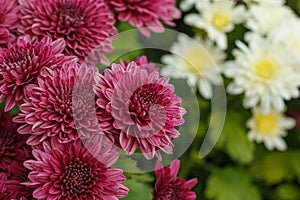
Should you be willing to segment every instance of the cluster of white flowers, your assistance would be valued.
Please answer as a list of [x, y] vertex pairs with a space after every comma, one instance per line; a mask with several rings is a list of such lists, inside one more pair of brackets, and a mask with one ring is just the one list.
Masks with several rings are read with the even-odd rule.
[[[173, 54], [164, 56], [161, 60], [168, 66], [162, 70], [163, 75], [178, 78], [186, 78], [190, 86], [197, 86], [202, 96], [206, 98], [212, 97], [211, 84], [216, 85], [222, 84], [219, 74], [221, 70], [226, 77], [232, 79], [227, 88], [228, 94], [244, 94], [243, 106], [247, 109], [252, 109], [252, 117], [246, 125], [250, 129], [248, 135], [249, 139], [264, 143], [268, 150], [276, 149], [281, 150], [286, 150], [286, 142], [281, 138], [287, 134], [286, 130], [293, 128], [295, 124], [294, 120], [284, 116], [287, 101], [300, 96], [300, 18], [285, 4], [285, 0], [246, 0], [242, 1], [226, 0], [184, 0], [179, 7], [184, 11], [189, 11], [183, 21], [188, 25], [206, 32], [208, 37], [195, 36], [194, 40], [180, 34], [170, 50]], [[228, 42], [227, 37], [234, 29], [237, 24], [242, 24], [249, 31], [244, 35], [243, 42], [238, 40], [235, 43], [236, 47], [232, 52], [234, 59], [225, 61], [226, 57], [224, 51], [228, 49]], [[194, 6], [196, 13], [190, 11]]]

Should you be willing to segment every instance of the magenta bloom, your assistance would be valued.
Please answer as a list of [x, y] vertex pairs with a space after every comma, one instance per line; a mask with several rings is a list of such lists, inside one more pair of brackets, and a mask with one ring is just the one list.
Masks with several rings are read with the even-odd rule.
[[96, 146], [92, 154], [86, 150], [79, 139], [73, 143], [63, 144], [59, 143], [56, 138], [52, 138], [50, 142], [47, 141], [43, 143], [43, 148], [33, 150], [33, 153], [35, 160], [26, 161], [24, 165], [32, 171], [29, 174], [30, 182], [26, 182], [25, 185], [34, 187], [33, 197], [37, 199], [62, 199], [71, 200], [75, 199], [80, 200], [89, 200], [96, 199], [103, 200], [123, 198], [123, 197], [127, 196], [128, 190], [125, 186], [122, 185], [126, 178], [122, 174], [122, 170], [110, 168], [101, 162], [95, 157], [92, 155], [102, 155], [100, 146]]
[[29, 188], [22, 184], [24, 182], [28, 180], [28, 176], [29, 170], [27, 169], [23, 166], [23, 162], [18, 162], [14, 161], [8, 168], [8, 172], [4, 173], [0, 173], [0, 199], [3, 200], [26, 200], [33, 199], [32, 196], [33, 189]]
[[31, 134], [27, 142], [30, 145], [36, 145], [51, 137], [58, 137], [60, 142], [65, 143], [76, 140], [80, 137], [87, 138], [93, 133], [99, 133], [98, 122], [95, 112], [95, 95], [93, 91], [94, 77], [98, 70], [94, 67], [88, 67], [84, 64], [79, 64], [75, 62], [68, 62], [54, 69], [46, 68], [42, 71], [37, 83], [29, 85], [26, 89], [26, 93], [28, 97], [24, 99], [24, 103], [20, 107], [20, 113], [14, 119], [15, 122], [24, 124], [18, 130], [20, 134]]
[[[159, 69], [154, 65], [156, 64], [152, 62], [148, 62], [148, 60], [146, 56], [140, 56], [142, 57], [138, 57], [135, 61], [135, 62], [139, 67], [144, 69], [147, 70], [148, 73], [151, 73], [155, 71], [159, 72]], [[125, 69], [126, 69], [128, 64], [131, 62], [130, 60], [126, 62], [127, 61], [121, 60], [120, 63], [123, 67]]]
[[[106, 51], [108, 43], [111, 45], [111, 40], [117, 35], [117, 29], [113, 26], [115, 22], [113, 13], [111, 12], [109, 8], [103, 0], [46, 0], [31, 0], [29, 1], [23, 1], [21, 9], [21, 25], [18, 30], [23, 34], [28, 34], [40, 38], [44, 35], [48, 35], [54, 38], [64, 38], [67, 44], [65, 49], [66, 55], [75, 55], [82, 61], [86, 59], [86, 58], [94, 49]], [[112, 49], [109, 46], [108, 50]]]
[[22, 135], [18, 134], [17, 130], [18, 126], [12, 122], [12, 118], [9, 113], [3, 113], [0, 108], [0, 199], [5, 200], [18, 199], [22, 197], [30, 197], [32, 191], [21, 184], [22, 182], [26, 181], [27, 177], [27, 170], [23, 167], [23, 162], [30, 157], [29, 146], [26, 145], [27, 136]]
[[0, 0], [0, 47], [7, 47], [8, 44], [12, 42], [16, 39], [17, 28], [19, 24], [18, 11], [19, 13], [19, 7], [17, 4], [17, 0]]
[[1, 109], [0, 110], [0, 163], [0, 171], [6, 171], [8, 170], [8, 166], [14, 161], [19, 160], [19, 161], [24, 159], [24, 157], [27, 157], [28, 152], [26, 148], [26, 142], [27, 136], [19, 135], [17, 131], [18, 125], [12, 122], [12, 118], [9, 113], [3, 113]]
[[148, 64], [140, 65], [133, 61], [126, 66], [113, 64], [112, 69], [104, 71], [104, 76], [100, 75], [98, 81], [96, 88], [97, 100], [97, 104], [102, 110], [97, 114], [102, 129], [105, 131], [108, 136], [114, 139], [115, 144], [120, 146], [128, 154], [132, 154], [139, 147], [144, 156], [148, 159], [152, 159], [156, 155], [160, 159], [160, 149], [169, 154], [172, 153], [173, 144], [171, 140], [179, 136], [179, 132], [175, 128], [181, 125], [184, 121], [182, 117], [185, 113], [184, 109], [180, 107], [181, 99], [174, 94], [174, 87], [168, 83], [169, 79], [161, 77], [155, 68], [151, 69]]
[[154, 189], [152, 193], [153, 195], [153, 200], [195, 200], [196, 198], [196, 194], [190, 190], [197, 184], [197, 179], [195, 178], [187, 181], [183, 179], [177, 177], [178, 172], [180, 167], [180, 161], [178, 160], [174, 160], [169, 167], [163, 168], [162, 164], [158, 161], [156, 164], [155, 169], [156, 181]]
[[146, 36], [150, 36], [150, 31], [157, 32], [155, 33], [160, 33], [164, 31], [164, 27], [161, 22], [171, 26], [175, 26], [174, 19], [178, 19], [182, 16], [180, 10], [176, 8], [176, 0], [108, 0], [112, 7], [114, 11], [118, 12], [118, 21], [127, 21], [133, 26], [138, 28], [142, 34]]
[[24, 89], [28, 84], [36, 83], [38, 77], [42, 68], [46, 67], [53, 68], [68, 59], [72, 59], [70, 57], [66, 57], [62, 54], [65, 44], [62, 38], [53, 42], [50, 37], [44, 37], [40, 42], [36, 41], [37, 42], [32, 43], [28, 37], [24, 37], [19, 39], [15, 45], [11, 46], [7, 49], [0, 49], [0, 102], [4, 100], [7, 96], [5, 108], [5, 112], [11, 110], [16, 104], [20, 104], [25, 96]]

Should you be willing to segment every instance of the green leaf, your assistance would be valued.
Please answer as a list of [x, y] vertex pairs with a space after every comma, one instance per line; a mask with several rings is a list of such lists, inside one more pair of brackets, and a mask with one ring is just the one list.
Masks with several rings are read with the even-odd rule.
[[223, 141], [225, 147], [224, 147], [226, 151], [232, 159], [241, 163], [246, 164], [252, 162], [254, 158], [255, 144], [248, 139], [247, 136], [247, 131], [245, 125], [246, 122], [241, 117], [241, 113], [231, 112], [233, 113], [228, 113], [224, 127], [222, 133], [224, 138]]
[[152, 189], [151, 184], [153, 181], [153, 177], [152, 177], [148, 174], [144, 174], [142, 175], [134, 175], [124, 183], [125, 186], [129, 188], [129, 191], [130, 189], [128, 196], [123, 200], [134, 200], [139, 199], [148, 200], [152, 200]]
[[298, 187], [294, 185], [290, 184], [282, 184], [276, 189], [276, 193], [278, 197], [278, 199], [283, 200], [299, 200], [300, 198], [300, 191]]
[[290, 160], [291, 153], [289, 152], [268, 152], [268, 153], [261, 156], [254, 162], [251, 169], [251, 173], [252, 173], [254, 177], [265, 180], [266, 183], [271, 184], [275, 184], [279, 183], [284, 180], [288, 180], [292, 179], [294, 175]]
[[115, 168], [119, 168], [129, 172], [139, 173], [143, 172], [137, 167], [137, 161], [136, 161], [125, 155], [126, 154], [122, 151], [121, 153], [120, 151], [120, 155], [118, 161], [111, 167]]
[[295, 173], [298, 177], [299, 184], [300, 182], [300, 151], [295, 151], [291, 153], [290, 157], [291, 167]]
[[205, 195], [209, 198], [217, 200], [261, 200], [261, 195], [259, 191], [255, 185], [251, 182], [251, 178], [246, 170], [238, 168], [229, 167], [224, 169], [213, 172], [209, 177], [207, 183], [207, 187], [205, 190]]

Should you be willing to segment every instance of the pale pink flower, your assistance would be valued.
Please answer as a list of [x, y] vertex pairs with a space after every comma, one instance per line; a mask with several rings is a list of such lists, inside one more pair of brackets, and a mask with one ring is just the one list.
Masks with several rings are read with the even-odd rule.
[[[102, 49], [104, 53], [107, 50], [111, 50], [111, 42], [117, 33], [117, 29], [113, 26], [115, 22], [113, 13], [110, 10], [108, 6], [103, 0], [53, 0], [22, 0], [21, 6], [21, 25], [18, 30], [23, 34], [28, 34], [40, 38], [46, 35], [48, 35], [54, 38], [64, 38], [66, 42], [65, 53], [68, 55], [75, 55], [82, 61], [84, 61], [88, 55], [92, 53], [93, 50]], [[107, 44], [109, 45], [107, 49]]]
[[97, 97], [97, 104], [101, 109], [97, 116], [107, 136], [112, 138], [116, 145], [120, 146], [128, 155], [133, 154], [138, 146], [146, 159], [152, 159], [155, 155], [161, 158], [159, 149], [171, 155], [173, 147], [172, 139], [178, 137], [179, 133], [176, 127], [181, 125], [184, 121], [182, 117], [186, 110], [180, 107], [181, 99], [174, 94], [174, 87], [168, 83], [169, 79], [161, 77], [155, 68], [151, 69], [148, 64], [138, 65], [134, 61], [126, 65], [122, 65], [112, 64], [112, 70], [106, 70], [103, 75], [99, 75], [95, 89]]
[[58, 142], [57, 138], [52, 138], [51, 140], [43, 143], [43, 148], [33, 150], [34, 160], [27, 160], [24, 165], [30, 170], [29, 177], [30, 181], [23, 184], [34, 188], [33, 197], [37, 199], [60, 199], [71, 200], [75, 199], [80, 200], [89, 200], [96, 199], [103, 200], [123, 198], [127, 196], [129, 190], [121, 184], [126, 180], [126, 176], [122, 175], [122, 170], [118, 169], [110, 168], [92, 155], [101, 155], [101, 147], [97, 145], [94, 149], [92, 154], [83, 146], [80, 140], [78, 140], [72, 143], [63, 144]]
[[19, 19], [18, 15], [19, 11], [19, 5], [17, 5], [17, 0], [0, 0], [0, 47], [7, 47], [8, 44], [12, 42], [16, 39], [17, 28], [19, 24]]
[[26, 87], [26, 94], [28, 98], [24, 98], [24, 102], [20, 107], [20, 113], [14, 119], [15, 122], [24, 124], [18, 130], [20, 134], [30, 134], [27, 144], [32, 145], [36, 145], [52, 137], [58, 137], [60, 142], [65, 143], [78, 139], [79, 137], [86, 138], [90, 137], [94, 133], [100, 133], [100, 129], [98, 127], [98, 122], [95, 109], [95, 95], [93, 91], [94, 77], [99, 71], [96, 67], [88, 66], [74, 62], [68, 62], [54, 69], [46, 68], [45, 67], [38, 79], [37, 84], [32, 84]]
[[183, 179], [177, 177], [178, 172], [180, 167], [180, 161], [178, 160], [174, 160], [169, 167], [163, 168], [162, 164], [158, 161], [156, 164], [155, 168], [156, 182], [152, 193], [153, 195], [153, 200], [195, 200], [196, 196], [195, 192], [190, 191], [197, 183], [197, 179], [195, 178], [192, 179], [187, 181]]
[[17, 43], [11, 46], [7, 49], [0, 49], [0, 103], [6, 97], [5, 111], [9, 111], [16, 105], [21, 103], [25, 95], [24, 88], [28, 85], [36, 82], [41, 70], [46, 67], [53, 68], [67, 60], [73, 58], [69, 57], [65, 57], [62, 53], [65, 46], [65, 43], [63, 39], [52, 41], [51, 37], [45, 37], [40, 41], [31, 42], [30, 37], [22, 37], [18, 39]]
[[142, 34], [146, 36], [150, 36], [150, 31], [157, 32], [155, 33], [160, 33], [164, 31], [164, 27], [162, 22], [166, 24], [171, 26], [175, 26], [174, 19], [178, 19], [182, 16], [180, 10], [176, 8], [176, 0], [108, 0], [107, 2], [109, 3], [114, 11], [118, 12], [118, 17], [117, 17], [119, 21], [127, 21], [133, 26], [138, 28]]

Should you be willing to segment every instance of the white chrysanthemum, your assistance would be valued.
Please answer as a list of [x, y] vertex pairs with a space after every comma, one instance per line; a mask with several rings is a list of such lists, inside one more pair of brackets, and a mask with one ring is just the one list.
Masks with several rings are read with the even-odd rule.
[[246, 11], [244, 6], [240, 5], [236, 6], [234, 0], [214, 0], [212, 3], [208, 0], [204, 0], [200, 2], [202, 3], [196, 4], [196, 8], [200, 14], [193, 13], [188, 15], [184, 18], [184, 22], [189, 25], [193, 26], [200, 29], [204, 29], [208, 33], [208, 37], [212, 40], [216, 42], [218, 46], [222, 49], [226, 49], [228, 44], [227, 43], [227, 38], [226, 33], [233, 30], [235, 24], [242, 23], [246, 18]]
[[284, 5], [285, 1], [286, 0], [243, 0], [246, 4], [250, 5], [252, 3], [260, 4], [275, 5]]
[[291, 58], [286, 52], [284, 47], [278, 44], [276, 45], [268, 38], [264, 38], [258, 34], [251, 33], [253, 34], [246, 34], [245, 38], [249, 45], [248, 47], [243, 43], [239, 41], [236, 43], [239, 49], [234, 49], [233, 54], [235, 57], [235, 61], [231, 61], [227, 63], [224, 72], [227, 77], [233, 78], [233, 82], [228, 85], [227, 92], [233, 94], [238, 94], [245, 93], [244, 102], [244, 106], [247, 108], [255, 107], [259, 103], [264, 113], [268, 113], [272, 107], [281, 112], [285, 107], [284, 100], [288, 100], [299, 97], [299, 92], [298, 88], [300, 85], [300, 72], [296, 70]]
[[201, 39], [199, 36], [194, 39], [190, 38], [182, 34], [178, 34], [178, 41], [173, 44], [170, 50], [173, 54], [171, 55], [166, 55], [162, 57], [162, 62], [168, 66], [162, 69], [162, 75], [175, 78], [186, 78], [188, 83], [192, 87], [197, 86], [202, 96], [207, 99], [211, 97], [212, 93], [212, 85], [218, 85], [222, 84], [222, 78], [218, 66], [224, 62], [225, 56], [224, 52], [218, 48], [214, 46], [210, 41]]
[[286, 150], [287, 146], [285, 142], [282, 137], [286, 136], [287, 134], [286, 130], [292, 129], [295, 125], [295, 121], [291, 118], [286, 117], [280, 112], [272, 110], [267, 114], [263, 114], [260, 109], [257, 107], [252, 110], [253, 115], [251, 119], [248, 119], [247, 126], [250, 130], [248, 133], [248, 139], [256, 141], [259, 143], [263, 142], [267, 149], [270, 150], [277, 149], [282, 151]]
[[274, 42], [274, 43], [283, 45], [289, 53], [294, 61], [296, 66], [298, 67], [298, 70], [300, 70], [300, 19], [297, 17], [287, 17], [289, 18], [284, 18], [279, 24], [270, 31], [269, 36]]
[[291, 17], [296, 15], [295, 14], [289, 7], [283, 5], [277, 4], [268, 4], [264, 3], [264, 4], [255, 4], [250, 5], [249, 10], [249, 16], [247, 21], [246, 22], [246, 27], [255, 32], [257, 32], [261, 34], [265, 34], [269, 33], [270, 30], [280, 23], [281, 20], [287, 17]]
[[201, 1], [197, 0], [183, 0], [180, 4], [180, 9], [183, 11], [187, 11], [193, 8], [193, 6], [197, 4], [201, 4]]

